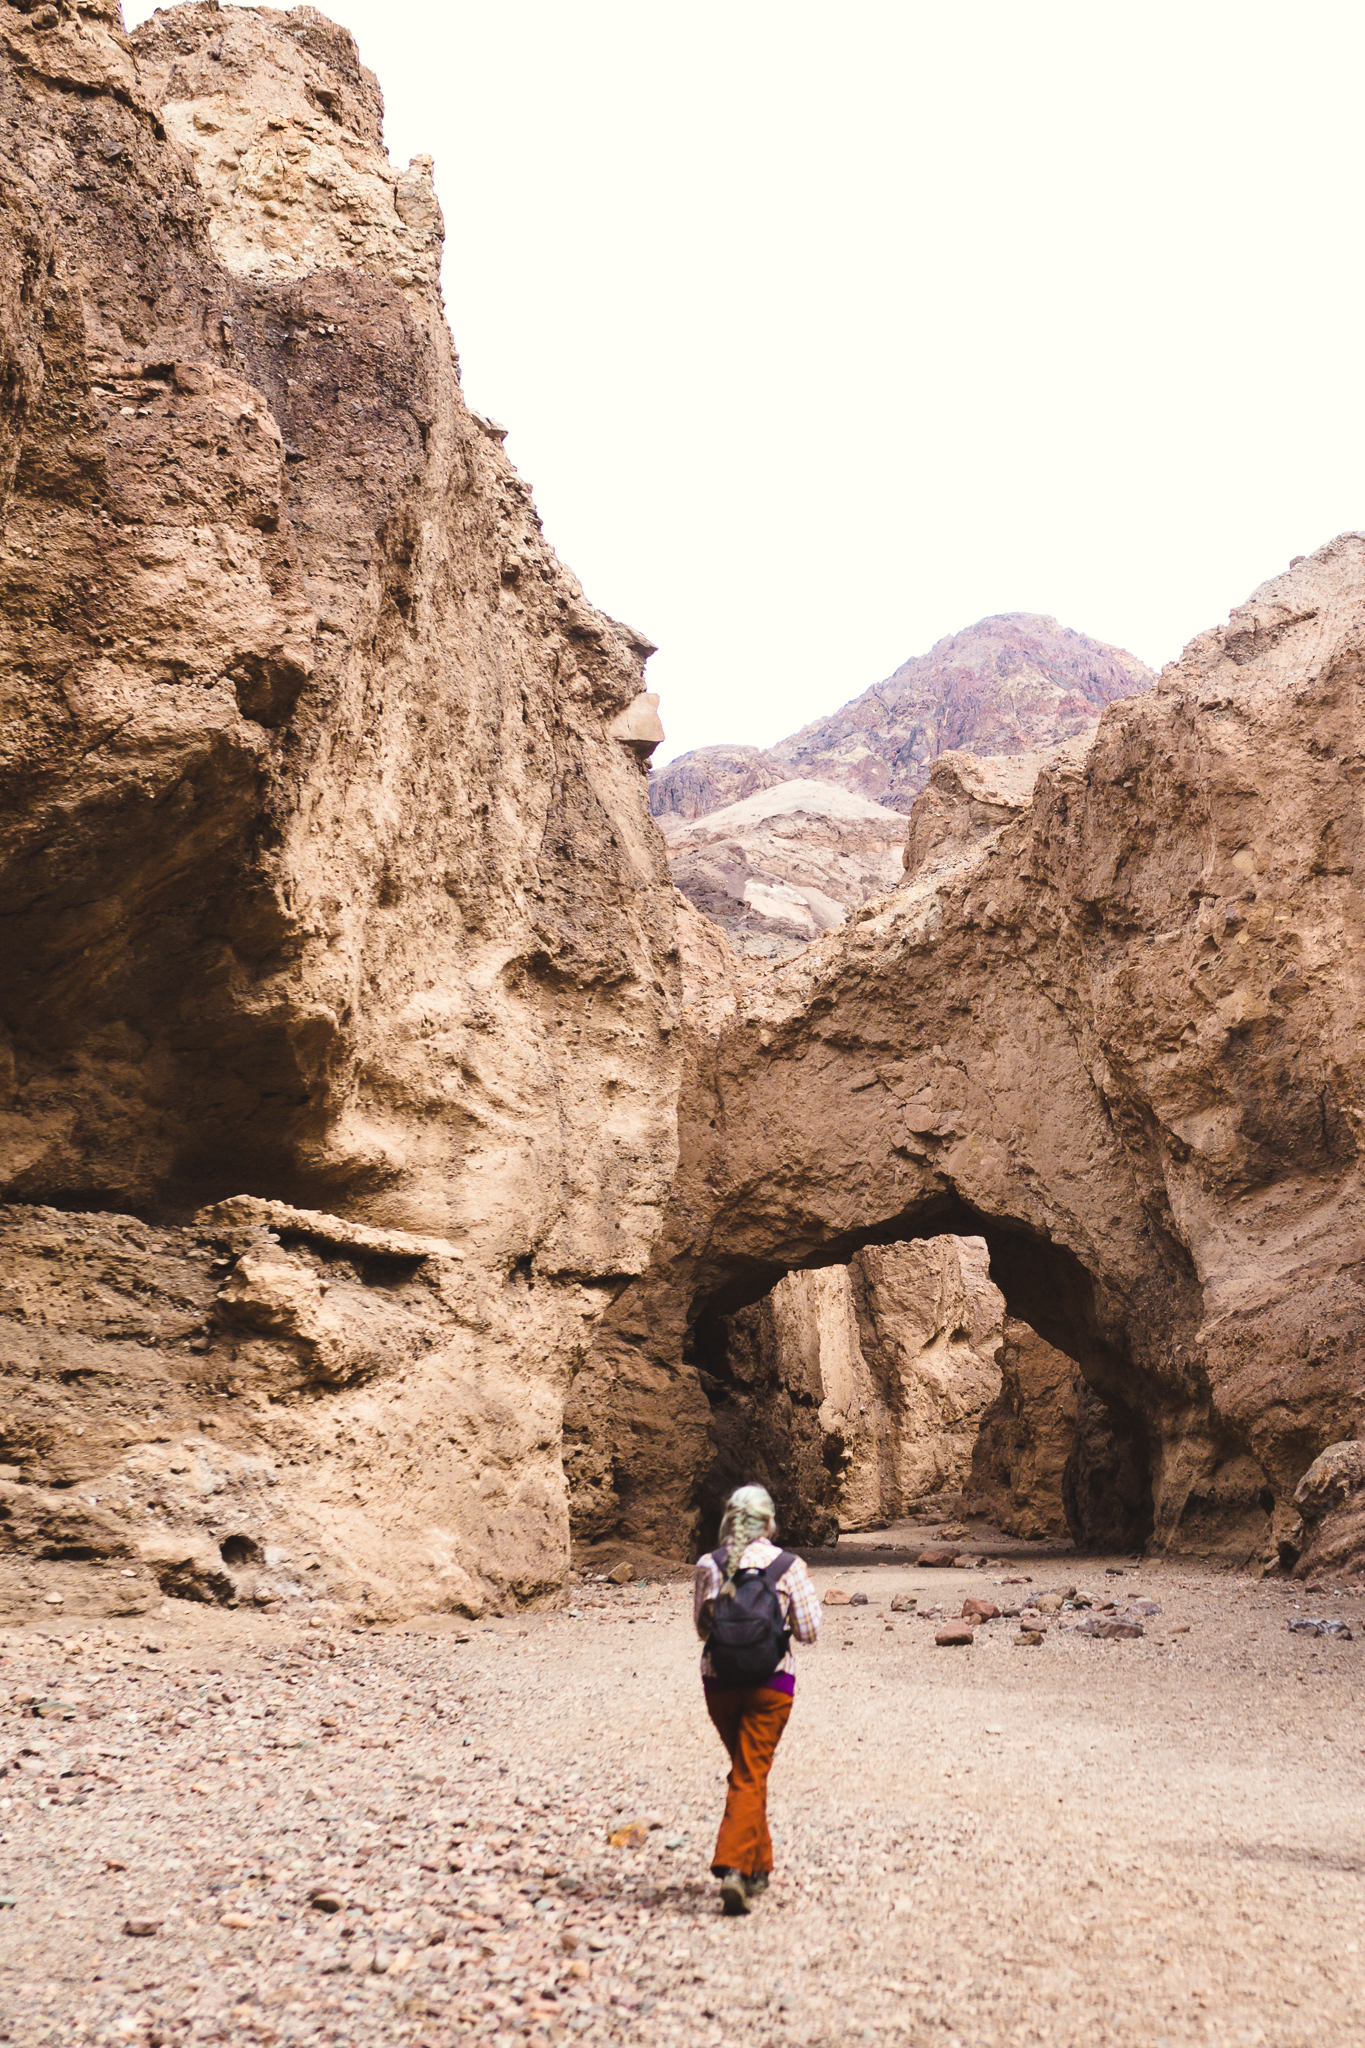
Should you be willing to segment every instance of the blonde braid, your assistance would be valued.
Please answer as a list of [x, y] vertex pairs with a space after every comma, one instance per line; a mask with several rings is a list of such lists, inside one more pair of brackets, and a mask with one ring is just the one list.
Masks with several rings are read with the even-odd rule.
[[733, 1598], [735, 1591], [734, 1579], [742, 1556], [750, 1543], [760, 1536], [776, 1534], [775, 1505], [766, 1489], [756, 1484], [738, 1488], [728, 1499], [721, 1523], [720, 1539], [726, 1550], [724, 1580], [718, 1598]]

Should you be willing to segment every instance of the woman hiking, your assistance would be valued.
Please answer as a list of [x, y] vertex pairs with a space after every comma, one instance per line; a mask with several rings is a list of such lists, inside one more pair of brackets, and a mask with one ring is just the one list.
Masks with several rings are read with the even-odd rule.
[[708, 1711], [731, 1759], [726, 1804], [712, 1863], [726, 1915], [748, 1914], [753, 1897], [766, 1889], [772, 1866], [772, 1846], [767, 1824], [767, 1778], [792, 1708], [795, 1679], [791, 1639], [813, 1644], [818, 1636], [819, 1606], [806, 1566], [795, 1554], [777, 1549], [775, 1505], [764, 1487], [748, 1484], [730, 1495], [721, 1523], [719, 1548], [697, 1561], [694, 1591], [694, 1617], [705, 1646], [701, 1667]]

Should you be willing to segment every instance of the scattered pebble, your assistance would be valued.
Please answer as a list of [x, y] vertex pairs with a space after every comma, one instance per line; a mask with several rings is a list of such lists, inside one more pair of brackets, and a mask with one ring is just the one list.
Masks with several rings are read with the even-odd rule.
[[[1297, 2041], [1365, 2039], [1365, 1990], [1349, 1967], [1365, 1893], [1354, 1845], [1365, 1826], [1365, 1795], [1341, 1769], [1354, 1725], [1355, 1643], [1285, 1642], [1286, 1601], [1303, 1589], [1167, 1569], [1160, 1589], [1185, 1648], [1128, 1636], [1111, 1655], [1079, 1637], [1082, 1627], [1151, 1623], [1141, 1600], [1106, 1603], [1038, 1572], [1060, 1603], [1052, 1628], [935, 1611], [890, 1633], [831, 1617], [826, 1644], [798, 1654], [798, 1697], [773, 1777], [774, 1884], [750, 1920], [721, 1921], [709, 1868], [726, 1764], [701, 1703], [688, 1585], [577, 1583], [578, 1621], [561, 1614], [359, 1631], [170, 1606], [157, 1639], [51, 1620], [0, 1635], [0, 2034], [24, 2048], [498, 2048], [836, 2048], [923, 2035], [973, 2048], [1093, 2040], [1099, 2013], [1116, 2048], [1203, 2041], [1206, 2010], [1229, 2040]], [[944, 1584], [890, 1563], [864, 1581], [885, 1613], [915, 1616]], [[1303, 1845], [1316, 1857], [1312, 1915], [1282, 1911], [1303, 1885]], [[973, 1659], [936, 1659], [939, 1638], [956, 1628]], [[1005, 1645], [1050, 1648], [1046, 1659], [1007, 1658]], [[858, 1834], [857, 1886], [849, 1887], [849, 1824]]]

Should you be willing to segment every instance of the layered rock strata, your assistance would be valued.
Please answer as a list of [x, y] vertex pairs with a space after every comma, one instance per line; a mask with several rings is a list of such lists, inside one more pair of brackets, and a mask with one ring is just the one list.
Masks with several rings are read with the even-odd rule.
[[720, 926], [739, 953], [760, 959], [788, 958], [818, 933], [839, 928], [851, 910], [895, 883], [902, 872], [906, 822], [902, 815], [827, 783], [797, 780], [779, 784], [690, 823], [662, 818], [674, 882], [696, 909]]
[[[937, 822], [923, 866], [798, 957], [746, 981], [690, 1081], [689, 1146], [640, 1300], [670, 1304], [658, 1321], [624, 1301], [652, 1370], [710, 1372], [723, 1351], [721, 1322], [795, 1269], [849, 1259], [861, 1246], [953, 1231], [985, 1237], [1008, 1311], [1078, 1364], [1089, 1391], [1077, 1410], [1092, 1479], [1073, 1490], [1080, 1535], [1257, 1561], [1295, 1554], [1298, 1481], [1327, 1445], [1360, 1437], [1365, 1299], [1359, 1278], [1362, 1003], [1350, 965], [1362, 942], [1365, 537], [1346, 534], [1264, 586], [1222, 626], [1198, 637], [1152, 691], [1110, 706], [1084, 759], [1053, 761], [1002, 821]], [[671, 1513], [700, 1499], [697, 1467], [673, 1475]]]
[[[495, 426], [467, 409], [438, 291], [441, 221], [426, 158], [398, 171], [383, 154], [380, 93], [347, 34], [316, 12], [180, 6], [125, 36], [114, 0], [36, 8], [0, 3], [4, 147], [0, 474], [4, 497], [0, 887], [7, 951], [0, 1001], [0, 1191], [9, 1201], [0, 1455], [24, 1498], [95, 1503], [102, 1532], [51, 1537], [110, 1556], [150, 1556], [147, 1512], [209, 1586], [233, 1472], [271, 1468], [269, 1547], [315, 1558], [328, 1584], [379, 1603], [529, 1597], [560, 1582], [568, 1533], [559, 1437], [563, 1396], [589, 1330], [650, 1251], [673, 1171], [680, 1062], [674, 899], [640, 768], [659, 732], [641, 677], [648, 642], [594, 610], [551, 551]], [[133, 1506], [149, 1458], [161, 1507]], [[277, 1206], [257, 1216], [231, 1207], [243, 1194]]]

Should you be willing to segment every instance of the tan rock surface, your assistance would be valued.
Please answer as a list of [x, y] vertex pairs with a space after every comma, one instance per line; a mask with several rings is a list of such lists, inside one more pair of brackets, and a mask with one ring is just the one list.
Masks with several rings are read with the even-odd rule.
[[1064, 1536], [1067, 1532], [1065, 1476], [1076, 1444], [1078, 1403], [1084, 1383], [1073, 1360], [1044, 1341], [1025, 1322], [1006, 1317], [997, 1358], [1001, 1375], [1000, 1394], [984, 1415], [973, 1449], [964, 1506], [1007, 1534], [1024, 1539]]
[[1302, 1550], [1297, 1569], [1301, 1577], [1358, 1567], [1365, 1554], [1365, 1441], [1356, 1439], [1329, 1445], [1312, 1463], [1295, 1492], [1294, 1503], [1303, 1521]]
[[1043, 767], [1082, 766], [1094, 735], [1088, 732], [1052, 747], [1013, 756], [978, 757], [963, 751], [946, 752], [934, 762], [924, 791], [913, 807], [908, 825], [903, 863], [907, 878], [956, 854], [973, 855], [984, 841], [1031, 809], [1034, 791]]
[[748, 980], [684, 1112], [702, 1141], [685, 1160], [642, 1296], [688, 1301], [655, 1358], [711, 1370], [718, 1318], [762, 1297], [788, 1270], [850, 1257], [863, 1243], [948, 1230], [985, 1236], [1008, 1311], [1078, 1362], [1096, 1400], [1085, 1425], [1097, 1482], [1075, 1493], [1082, 1535], [1122, 1512], [1123, 1540], [1264, 1561], [1299, 1528], [1293, 1491], [1320, 1450], [1361, 1433], [1359, 1236], [1362, 1012], [1350, 961], [1361, 944], [1359, 750], [1365, 668], [1365, 537], [1346, 534], [1264, 586], [1221, 627], [1199, 636], [1153, 690], [1109, 707], [1084, 761], [1044, 766], [1029, 806], [983, 836], [954, 834], [954, 850], [790, 961]]
[[618, 1534], [650, 1551], [685, 1555], [693, 1544], [702, 1476], [709, 1462], [709, 1405], [691, 1353], [687, 1324], [689, 1296], [670, 1284], [676, 1261], [687, 1256], [693, 1227], [704, 1227], [706, 1163], [716, 1149], [714, 1060], [720, 1035], [733, 1020], [753, 970], [732, 949], [724, 933], [679, 895], [675, 902], [683, 994], [681, 1039], [684, 1079], [678, 1106], [677, 1154], [688, 1165], [677, 1177], [665, 1220], [668, 1239], [652, 1256], [645, 1284], [626, 1287], [606, 1311], [578, 1359], [564, 1413], [563, 1455], [573, 1532], [583, 1542]]
[[838, 928], [851, 910], [898, 882], [902, 871], [906, 826], [903, 816], [829, 783], [794, 779], [766, 789], [690, 823], [665, 816], [662, 821], [674, 883], [697, 909], [721, 927], [739, 952], [761, 959], [788, 958], [818, 933]]
[[[673, 896], [640, 769], [658, 728], [641, 676], [648, 642], [594, 610], [552, 553], [494, 426], [466, 409], [436, 283], [441, 226], [426, 158], [402, 172], [383, 155], [379, 90], [347, 34], [316, 12], [177, 7], [125, 37], [113, 3], [22, 10], [2, 1], [5, 289], [0, 294], [4, 485], [0, 891], [8, 947], [0, 1006], [0, 1188], [15, 1210], [2, 1457], [98, 1494], [103, 1458], [197, 1428], [234, 1377], [234, 1456], [276, 1461], [273, 1521], [293, 1550], [328, 1551], [330, 1582], [381, 1600], [506, 1598], [557, 1584], [568, 1534], [558, 1435], [563, 1395], [586, 1332], [649, 1252], [672, 1175], [680, 1062]], [[265, 1222], [188, 1223], [195, 1209], [245, 1194], [299, 1218], [269, 1247]], [[160, 1306], [133, 1345], [137, 1413], [119, 1413], [120, 1329], [142, 1325], [143, 1286]], [[343, 1238], [355, 1226], [422, 1239], [419, 1255]], [[216, 1379], [180, 1341], [185, 1323], [207, 1331]], [[107, 1328], [79, 1298], [91, 1257]], [[235, 1265], [225, 1287], [209, 1280], [222, 1247]]]

